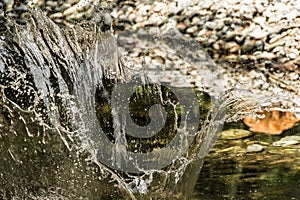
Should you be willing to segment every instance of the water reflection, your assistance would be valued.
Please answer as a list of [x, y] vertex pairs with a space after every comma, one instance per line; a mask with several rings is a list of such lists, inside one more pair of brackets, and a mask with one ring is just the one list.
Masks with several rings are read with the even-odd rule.
[[[272, 143], [279, 140], [282, 136], [270, 136], [262, 134], [257, 134], [249, 138], [229, 141], [219, 140], [213, 149], [225, 149], [229, 147], [235, 147], [230, 151], [216, 154], [214, 150], [206, 157], [203, 168], [194, 191], [194, 199], [298, 199], [300, 194], [298, 189], [300, 185], [300, 175], [299, 170], [300, 162], [299, 155], [300, 145], [291, 145], [284, 147], [273, 147]], [[247, 140], [264, 142], [269, 145], [265, 147], [264, 151], [257, 153], [246, 153], [243, 149]], [[299, 135], [300, 125], [297, 125], [292, 129], [283, 133], [284, 136], [293, 135]]]

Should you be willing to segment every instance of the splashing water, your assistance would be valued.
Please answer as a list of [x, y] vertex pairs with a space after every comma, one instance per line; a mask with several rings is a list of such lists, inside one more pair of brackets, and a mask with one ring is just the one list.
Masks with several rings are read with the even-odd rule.
[[[216, 140], [226, 118], [236, 120], [247, 114], [247, 107], [256, 107], [271, 99], [267, 97], [257, 98], [253, 94], [242, 91], [225, 91], [223, 78], [215, 64], [196, 42], [184, 40], [179, 34], [173, 31], [159, 34], [144, 30], [120, 33], [116, 40], [110, 31], [102, 31], [98, 21], [87, 21], [66, 29], [61, 29], [38, 10], [32, 9], [25, 25], [15, 25], [0, 38], [0, 89], [1, 93], [0, 104], [1, 151], [8, 164], [1, 167], [1, 179], [0, 192], [7, 198], [22, 194], [35, 196], [48, 195], [55, 193], [71, 198], [71, 194], [87, 197], [89, 193], [96, 196], [114, 183], [119, 189], [119, 196], [126, 195], [130, 198], [158, 197], [162, 198], [178, 194], [177, 198], [187, 198], [199, 173], [203, 159]], [[148, 63], [134, 63], [134, 67], [130, 68], [129, 61], [120, 55], [134, 48], [140, 48], [145, 52], [156, 48], [163, 45], [195, 68], [198, 79], [179, 70], [177, 65], [156, 66]], [[206, 103], [211, 104], [210, 108], [199, 110], [199, 106], [203, 101], [198, 95], [203, 91], [212, 100]], [[21, 167], [19, 179], [15, 179], [15, 170], [8, 166]], [[240, 111], [232, 113], [226, 112], [229, 105], [234, 110], [245, 108], [245, 114]], [[70, 188], [65, 188], [66, 180], [72, 183]], [[96, 164], [97, 172], [92, 171], [91, 164]], [[113, 188], [107, 191], [108, 196], [115, 193]], [[84, 176], [81, 182], [76, 176]], [[47, 191], [54, 187], [56, 192]], [[31, 161], [37, 166], [32, 168]], [[29, 181], [24, 184], [20, 179]]]

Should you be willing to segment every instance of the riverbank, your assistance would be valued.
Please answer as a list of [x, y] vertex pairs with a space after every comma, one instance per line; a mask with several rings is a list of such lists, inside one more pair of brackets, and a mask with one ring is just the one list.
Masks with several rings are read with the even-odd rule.
[[[300, 81], [300, 58], [299, 54], [300, 48], [300, 4], [297, 0], [289, 1], [282, 0], [276, 1], [258, 0], [260, 1], [211, 0], [207, 1], [197, 0], [184, 1], [179, 0], [165, 2], [161, 1], [107, 1], [97, 5], [98, 9], [102, 10], [107, 21], [111, 21], [115, 34], [123, 30], [135, 30], [141, 28], [156, 28], [163, 32], [173, 29], [180, 31], [187, 39], [193, 39], [203, 46], [224, 73], [226, 88], [243, 89], [255, 94], [281, 97], [272, 99], [275, 103], [280, 102], [280, 107], [300, 107]], [[43, 8], [50, 17], [58, 23], [68, 23], [91, 17], [92, 4], [97, 1], [83, 1], [71, 0], [63, 4], [55, 1], [37, 1], [38, 5]], [[154, 62], [165, 63], [169, 57], [150, 57]], [[133, 53], [135, 56], [140, 53]]]

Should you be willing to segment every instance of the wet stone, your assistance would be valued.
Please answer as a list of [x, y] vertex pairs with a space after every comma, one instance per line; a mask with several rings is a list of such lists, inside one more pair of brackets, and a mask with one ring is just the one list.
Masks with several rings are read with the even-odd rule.
[[229, 140], [238, 139], [244, 138], [252, 135], [253, 133], [249, 131], [241, 129], [230, 129], [228, 130], [222, 131], [220, 138], [225, 140]]
[[262, 145], [258, 144], [250, 144], [252, 145], [248, 145], [247, 148], [247, 152], [250, 153], [255, 152], [259, 152], [263, 151], [264, 147]]
[[282, 137], [281, 141], [287, 141], [294, 140], [300, 142], [300, 136], [287, 136], [283, 138]]
[[294, 145], [300, 143], [300, 136], [287, 136], [283, 138], [278, 141], [274, 142], [273, 141], [273, 146], [280, 146], [284, 147], [285, 146]]

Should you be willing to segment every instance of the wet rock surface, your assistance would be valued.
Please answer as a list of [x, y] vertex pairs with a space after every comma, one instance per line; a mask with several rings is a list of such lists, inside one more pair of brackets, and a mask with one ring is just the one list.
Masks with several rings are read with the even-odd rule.
[[220, 139], [226, 139], [224, 140], [234, 139], [238, 139], [246, 137], [251, 136], [253, 133], [249, 131], [241, 129], [230, 129], [228, 130], [222, 131], [220, 137]]

